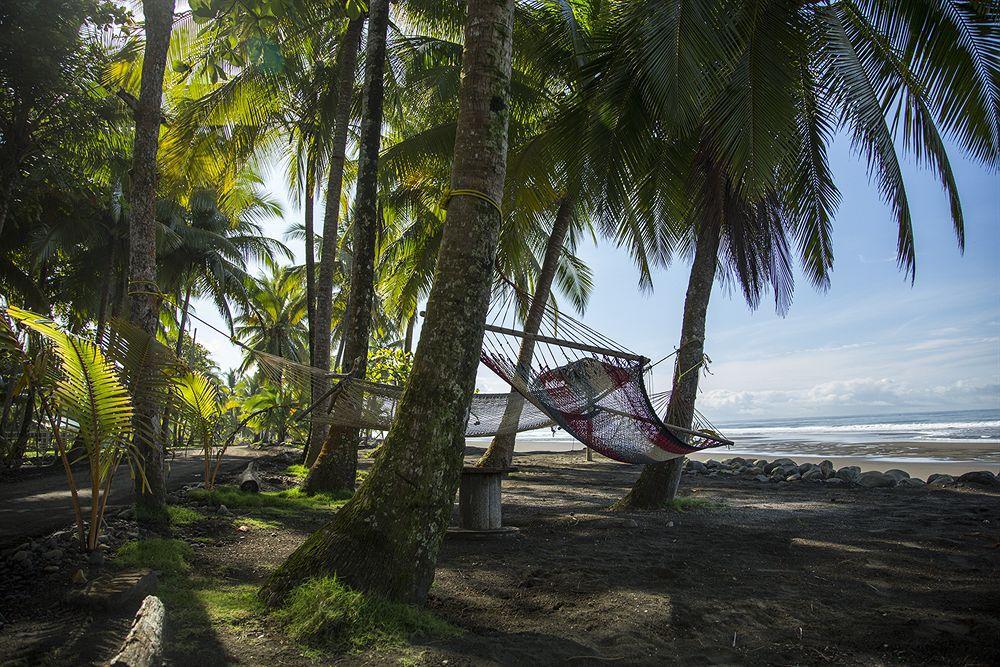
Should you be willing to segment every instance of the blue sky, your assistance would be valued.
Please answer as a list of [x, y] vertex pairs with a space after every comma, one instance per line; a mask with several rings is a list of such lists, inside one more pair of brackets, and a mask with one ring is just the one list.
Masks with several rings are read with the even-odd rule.
[[[917, 274], [913, 287], [895, 263], [896, 232], [890, 214], [869, 182], [863, 163], [852, 157], [848, 141], [836, 141], [829, 154], [843, 199], [835, 221], [835, 264], [831, 289], [819, 293], [800, 275], [789, 315], [779, 318], [768, 302], [752, 313], [738, 293], [729, 293], [717, 282], [709, 314], [706, 351], [712, 360], [711, 375], [702, 378], [699, 408], [714, 421], [933, 410], [1000, 408], [1000, 178], [950, 150], [966, 216], [966, 253], [958, 251], [945, 197], [933, 175], [908, 163], [904, 166], [916, 234]], [[584, 319], [590, 326], [654, 360], [672, 351], [678, 339], [688, 267], [683, 259], [656, 274], [653, 293], [639, 292], [636, 272], [626, 253], [604, 243], [579, 250], [594, 272], [596, 287]], [[201, 327], [197, 339], [206, 344], [224, 369], [239, 364], [239, 352], [224, 339]], [[280, 238], [288, 224], [301, 219], [301, 213], [288, 204], [279, 178], [271, 177], [268, 186], [286, 202], [285, 220], [268, 223], [267, 233]], [[654, 370], [653, 383], [656, 390], [669, 389], [671, 368], [667, 362]], [[499, 381], [482, 372], [479, 385], [483, 391], [502, 391]], [[214, 322], [219, 321], [208, 304], [199, 303], [198, 314]]]

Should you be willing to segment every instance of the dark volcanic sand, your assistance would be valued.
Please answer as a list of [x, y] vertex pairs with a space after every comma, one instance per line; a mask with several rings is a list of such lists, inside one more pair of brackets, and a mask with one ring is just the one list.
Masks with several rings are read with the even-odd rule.
[[[833, 489], [817, 483], [777, 484], [685, 475], [681, 492], [724, 504], [722, 508], [623, 514], [607, 510], [637, 475], [640, 467], [605, 462], [585, 463], [580, 453], [535, 455], [518, 458], [519, 471], [505, 481], [505, 523], [521, 529], [512, 537], [481, 539], [449, 536], [444, 545], [429, 608], [466, 631], [458, 639], [418, 645], [404, 657], [408, 664], [596, 665], [723, 664], [997, 664], [1000, 660], [1000, 494], [976, 488]], [[216, 534], [218, 542], [197, 548], [192, 571], [215, 573], [235, 582], [258, 583], [322, 521], [314, 515], [287, 527], [239, 533], [231, 526]], [[170, 664], [329, 665], [333, 658], [305, 655], [265, 619], [234, 627], [217, 623], [194, 656], [170, 652]], [[385, 664], [395, 656], [372, 654], [336, 659], [349, 664]]]

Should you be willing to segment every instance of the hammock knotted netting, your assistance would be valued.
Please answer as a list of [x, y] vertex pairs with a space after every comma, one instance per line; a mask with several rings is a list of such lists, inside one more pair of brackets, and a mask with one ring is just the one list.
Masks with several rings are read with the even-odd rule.
[[[670, 393], [650, 393], [647, 388], [649, 361], [554, 308], [546, 306], [537, 334], [529, 335], [518, 329], [522, 300], [509, 289], [491, 305], [481, 356], [482, 363], [513, 389], [504, 393], [474, 393], [466, 428], [466, 437], [496, 436], [547, 427], [561, 429], [589, 448], [611, 459], [628, 463], [647, 463], [663, 461], [713, 447], [732, 444], [697, 412], [691, 430], [665, 424], [658, 415], [665, 413]], [[329, 423], [373, 430], [389, 430], [403, 392], [402, 387], [329, 374], [271, 355], [255, 354], [259, 367], [277, 382], [307, 381], [315, 404], [328, 398], [329, 405], [318, 418]], [[681, 372], [699, 372], [695, 369], [677, 369]]]

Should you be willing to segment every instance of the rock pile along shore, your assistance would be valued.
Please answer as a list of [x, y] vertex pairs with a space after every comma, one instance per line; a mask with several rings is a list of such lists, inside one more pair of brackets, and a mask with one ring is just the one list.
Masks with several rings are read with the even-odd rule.
[[905, 470], [891, 469], [884, 472], [872, 471], [862, 472], [859, 466], [847, 466], [837, 469], [831, 461], [825, 460], [818, 464], [812, 463], [799, 464], [787, 457], [772, 460], [735, 457], [721, 461], [711, 459], [704, 462], [688, 459], [685, 466], [685, 473], [712, 476], [725, 476], [760, 482], [781, 483], [810, 482], [822, 484], [873, 488], [916, 487], [932, 486], [943, 487], [961, 484], [973, 484], [1000, 490], [1000, 479], [990, 471], [980, 471], [968, 472], [957, 477], [938, 473], [932, 474], [925, 480], [912, 477]]

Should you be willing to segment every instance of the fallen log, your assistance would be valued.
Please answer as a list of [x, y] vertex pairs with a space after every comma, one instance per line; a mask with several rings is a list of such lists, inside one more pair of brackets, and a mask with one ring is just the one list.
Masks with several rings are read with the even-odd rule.
[[261, 485], [260, 478], [256, 475], [255, 462], [251, 461], [243, 472], [239, 478], [239, 488], [243, 491], [253, 493], [259, 493], [261, 489]]
[[119, 653], [109, 662], [110, 667], [158, 667], [162, 664], [163, 634], [165, 618], [165, 608], [158, 597], [150, 595], [145, 598], [136, 615], [135, 619]]

